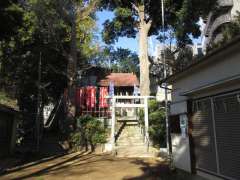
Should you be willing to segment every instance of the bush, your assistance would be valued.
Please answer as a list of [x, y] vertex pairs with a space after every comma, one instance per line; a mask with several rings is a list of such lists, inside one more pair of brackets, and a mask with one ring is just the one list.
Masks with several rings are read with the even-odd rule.
[[[154, 146], [159, 147], [166, 147], [166, 132], [165, 115], [165, 111], [164, 109], [160, 109], [160, 103], [155, 100], [149, 100], [149, 137]], [[142, 109], [139, 114], [140, 118], [140, 122], [144, 127], [144, 112]]]
[[91, 116], [85, 116], [77, 118], [77, 129], [71, 136], [70, 141], [73, 148], [85, 147], [87, 151], [89, 144], [91, 147], [91, 151], [94, 151], [96, 147], [97, 144], [101, 144], [106, 143], [107, 138], [107, 134], [103, 123], [97, 119]]

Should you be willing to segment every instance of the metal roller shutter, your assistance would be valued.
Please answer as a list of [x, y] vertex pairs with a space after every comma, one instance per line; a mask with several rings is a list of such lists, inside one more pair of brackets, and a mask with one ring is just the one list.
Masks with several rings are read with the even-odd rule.
[[232, 95], [223, 97], [218, 97], [214, 99], [214, 112], [216, 128], [216, 136], [218, 152], [219, 162], [219, 166], [220, 174], [229, 177], [236, 179], [240, 179], [240, 100], [236, 93], [236, 95]]
[[203, 169], [214, 173], [218, 173], [217, 172], [216, 153], [214, 137], [213, 124], [213, 118], [212, 113], [211, 100], [209, 99], [203, 99], [205, 100], [200, 100], [193, 102], [194, 108], [193, 107], [194, 112], [193, 119], [192, 118], [193, 124], [193, 142], [195, 147], [195, 151], [196, 161], [197, 168]]

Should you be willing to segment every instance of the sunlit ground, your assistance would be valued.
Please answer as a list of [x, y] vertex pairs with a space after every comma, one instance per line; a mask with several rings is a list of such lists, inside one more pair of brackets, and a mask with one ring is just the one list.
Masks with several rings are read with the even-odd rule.
[[8, 170], [6, 174], [0, 177], [1, 180], [16, 179], [30, 179], [39, 180], [60, 179], [58, 180], [68, 179], [99, 180], [118, 180], [122, 179], [127, 180], [143, 179], [156, 180], [179, 180], [177, 179], [185, 180], [189, 179], [202, 180], [202, 179], [198, 177], [194, 177], [182, 172], [177, 171], [173, 172], [170, 172], [166, 163], [162, 160], [151, 159], [125, 158], [115, 158], [109, 155], [101, 155], [81, 153], [72, 153], [74, 154], [67, 155], [60, 157], [48, 160], [43, 160], [34, 162], [10, 169]]

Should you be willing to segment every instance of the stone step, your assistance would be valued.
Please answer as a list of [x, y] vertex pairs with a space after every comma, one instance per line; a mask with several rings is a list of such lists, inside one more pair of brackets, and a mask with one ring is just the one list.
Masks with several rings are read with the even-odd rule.
[[144, 140], [144, 137], [142, 136], [127, 136], [123, 137], [121, 136], [119, 137], [118, 137], [117, 141], [126, 140], [126, 141], [131, 140], [132, 141], [136, 140], [136, 141], [140, 140]]
[[119, 141], [128, 141], [135, 142], [142, 141], [145, 139], [142, 137], [137, 136], [139, 137], [126, 137], [128, 138], [121, 137], [117, 139], [117, 143]]
[[143, 142], [120, 142], [116, 143], [118, 145], [116, 146], [123, 147], [132, 148], [129, 146], [145, 146], [145, 143]]
[[135, 133], [131, 134], [123, 133], [121, 135], [120, 133], [119, 139], [122, 138], [126, 139], [135, 138], [143, 138], [144, 137], [143, 134], [137, 133], [133, 134]]
[[119, 145], [116, 146], [117, 150], [117, 151], [122, 152], [137, 152], [138, 151], [143, 152], [147, 152], [147, 146], [144, 144], [140, 144], [142, 145], [136, 145], [131, 147], [131, 148], [127, 146], [117, 146]]
[[[148, 153], [148, 148], [145, 143], [144, 140], [144, 136], [142, 133], [141, 128], [137, 123], [136, 125], [132, 124], [130, 125], [126, 124], [121, 130], [121, 131], [116, 142], [116, 155], [119, 157], [154, 157], [154, 152], [153, 154], [150, 150]], [[119, 122], [119, 127], [120, 129], [121, 125]]]
[[122, 136], [118, 138], [117, 141], [124, 140], [137, 140], [135, 141], [139, 140], [143, 140], [144, 139], [143, 136], [128, 136], [122, 137]]
[[140, 132], [136, 131], [129, 132], [131, 131], [122, 131], [120, 135], [124, 136], [125, 135], [130, 135], [128, 136], [133, 135], [144, 135]]
[[124, 134], [120, 134], [119, 138], [122, 138], [120, 137], [125, 138], [129, 138], [134, 137], [132, 138], [137, 137], [143, 137], [143, 134], [137, 134], [139, 133], [133, 134], [126, 134], [122, 133]]

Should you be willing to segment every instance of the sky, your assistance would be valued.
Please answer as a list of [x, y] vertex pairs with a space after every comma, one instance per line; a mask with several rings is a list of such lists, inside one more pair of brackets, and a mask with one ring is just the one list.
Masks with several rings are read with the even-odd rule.
[[[115, 49], [120, 47], [122, 48], [129, 49], [134, 52], [138, 53], [138, 35], [135, 39], [133, 38], [120, 37], [117, 42], [113, 45], [115, 48]], [[103, 23], [107, 20], [112, 20], [110, 19], [114, 18], [114, 13], [109, 11], [100, 11], [96, 13], [97, 17], [97, 23], [98, 33], [98, 37], [102, 45], [105, 45], [101, 37], [101, 33], [103, 29]], [[155, 37], [151, 37], [150, 39], [149, 37], [149, 52], [150, 54], [154, 54], [154, 51], [156, 46], [159, 42]], [[199, 39], [193, 39], [193, 43], [200, 43], [201, 41], [201, 37], [197, 38]]]
[[[134, 52], [138, 52], [138, 46], [137, 37], [136, 39], [130, 38], [123, 37], [119, 38], [117, 43], [113, 46], [116, 48], [120, 47], [123, 48], [129, 49]], [[102, 11], [98, 12], [97, 13], [97, 24], [99, 35], [100, 42], [104, 45], [101, 38], [101, 32], [103, 29], [103, 24], [107, 19], [111, 20], [114, 16], [113, 12], [107, 11]]]

